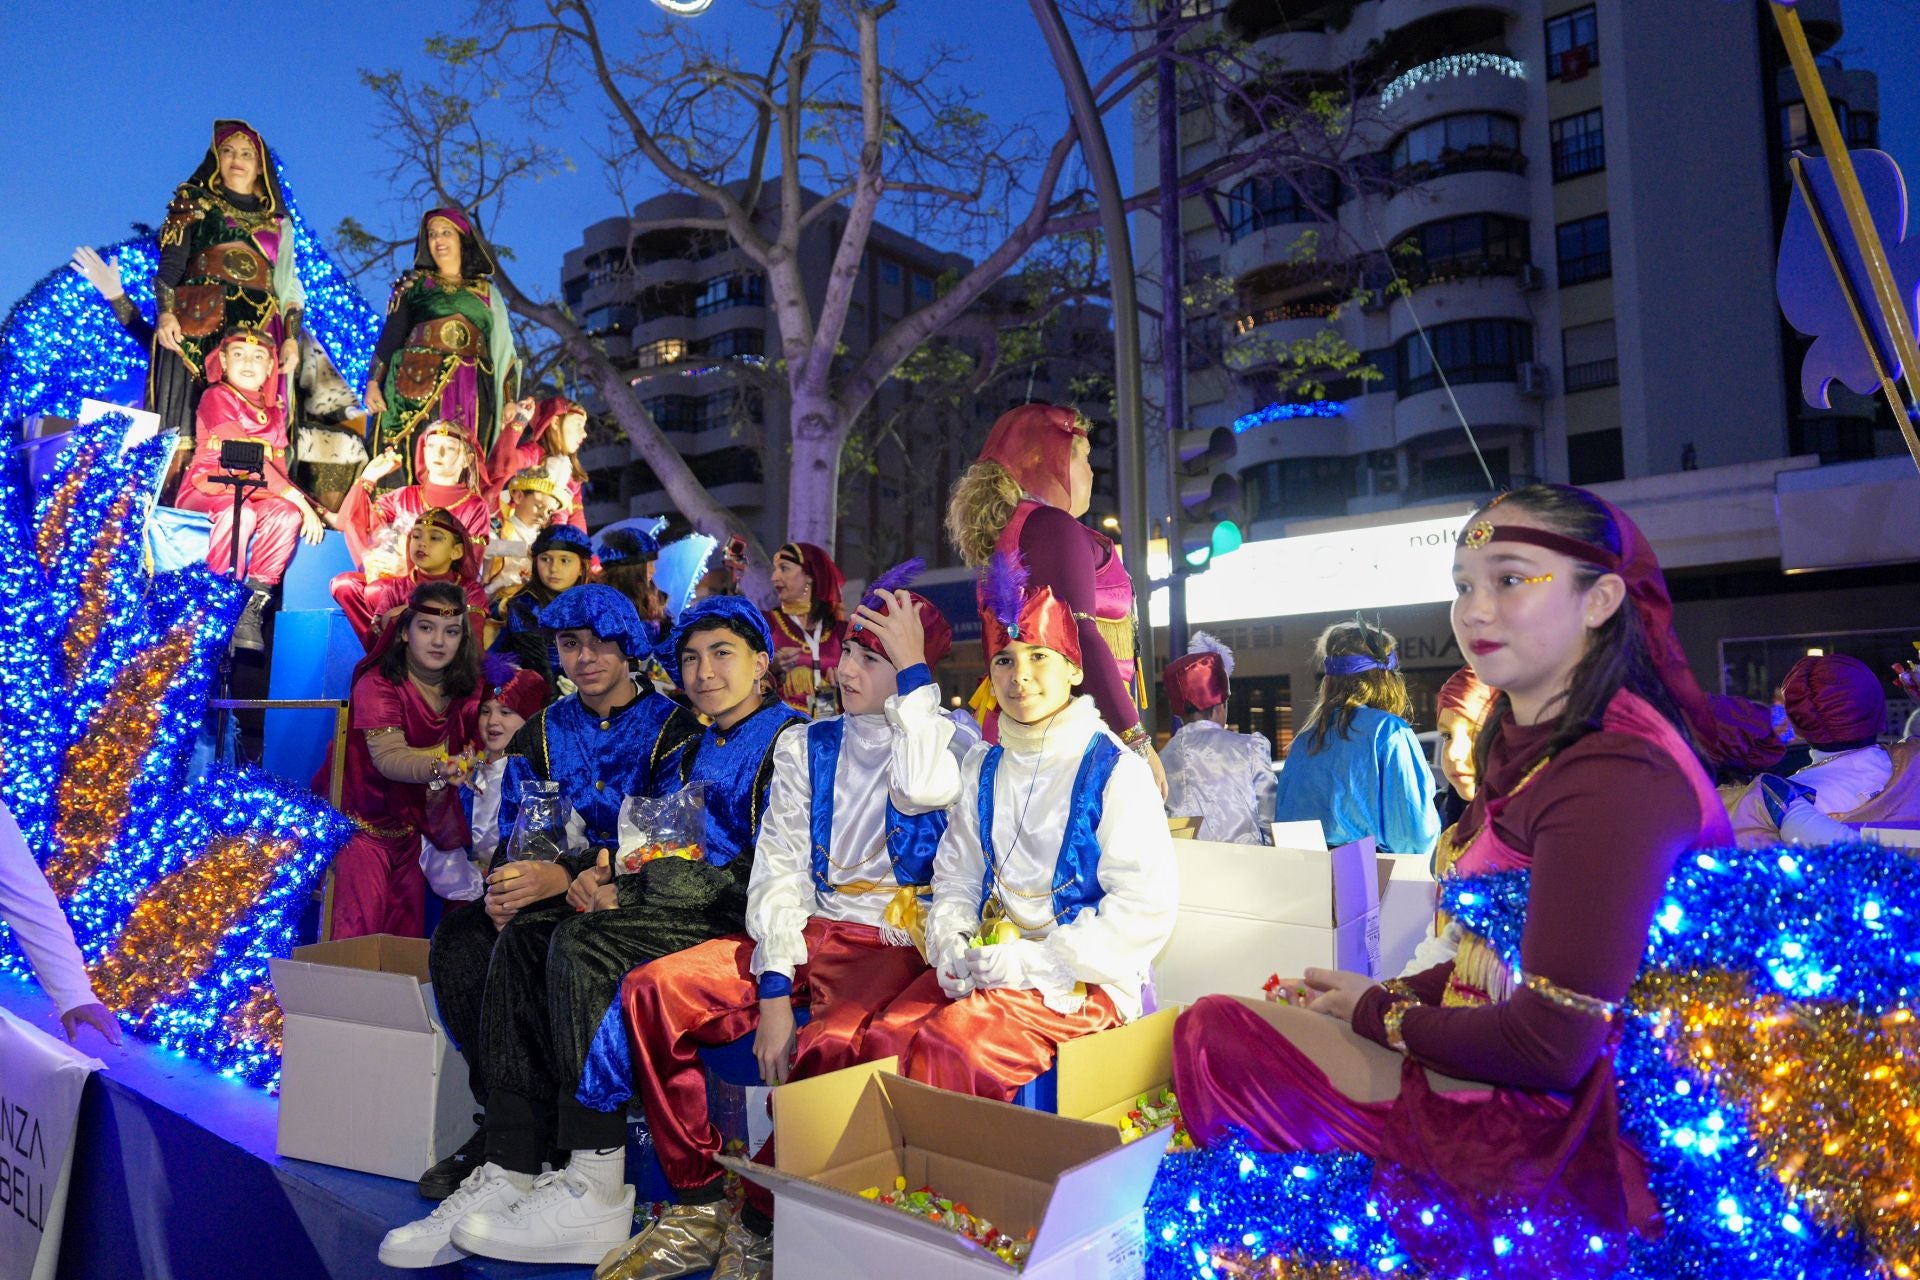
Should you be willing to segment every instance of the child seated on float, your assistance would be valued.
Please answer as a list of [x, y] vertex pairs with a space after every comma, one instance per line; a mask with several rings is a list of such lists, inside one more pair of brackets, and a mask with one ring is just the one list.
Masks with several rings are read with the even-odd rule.
[[1001, 714], [999, 744], [976, 743], [960, 768], [959, 793], [935, 861], [933, 904], [926, 927], [926, 951], [932, 968], [873, 1022], [863, 1049], [872, 1058], [902, 1052], [908, 1076], [941, 1087], [1004, 1101], [1049, 1067], [1059, 1044], [1139, 1017], [1150, 964], [1172, 932], [1178, 900], [1176, 862], [1152, 769], [1106, 727], [1092, 699], [1073, 692], [1083, 678], [1078, 628], [1070, 610], [1045, 587], [1029, 591], [1023, 566], [1009, 553], [996, 553], [986, 572], [982, 615], [989, 674]]
[[[724, 1198], [720, 1135], [709, 1119], [700, 1046], [726, 1044], [753, 1032], [761, 1073], [768, 1086], [864, 1061], [863, 1042], [869, 1021], [928, 968], [911, 936], [958, 779], [929, 667], [950, 649], [951, 630], [929, 600], [890, 586], [908, 579], [889, 570], [857, 614], [839, 669], [845, 714], [784, 735], [776, 746], [767, 813], [758, 835], [744, 933], [714, 940], [637, 969], [623, 983], [623, 1035], [638, 1044], [632, 1074], [662, 1166], [679, 1202], [599, 1269], [601, 1280], [675, 1276], [713, 1268], [730, 1277], [767, 1274], [771, 1258], [771, 1199], [751, 1189], [737, 1221]], [[796, 1030], [795, 1006], [807, 1007], [811, 1021]], [[917, 724], [916, 733], [897, 732], [894, 723]]]
[[499, 502], [496, 531], [487, 545], [483, 584], [491, 601], [501, 596], [530, 582], [533, 576], [532, 544], [566, 506], [553, 482], [538, 468], [529, 468], [513, 476]]

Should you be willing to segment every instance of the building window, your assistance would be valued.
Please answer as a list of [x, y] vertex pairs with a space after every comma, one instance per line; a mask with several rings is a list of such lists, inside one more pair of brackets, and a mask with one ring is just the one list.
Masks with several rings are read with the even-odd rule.
[[1361, 458], [1344, 456], [1287, 458], [1250, 467], [1239, 473], [1246, 499], [1250, 519], [1294, 518], [1345, 514], [1348, 500], [1356, 494]]
[[915, 273], [912, 278], [912, 290], [914, 301], [918, 303], [929, 303], [935, 298], [935, 282], [932, 277], [919, 273]]
[[1396, 261], [1405, 262], [1403, 273], [1417, 284], [1474, 275], [1513, 274], [1530, 258], [1530, 225], [1524, 220], [1493, 214], [1470, 214], [1423, 224], [1396, 243]]
[[1293, 182], [1283, 178], [1253, 178], [1238, 184], [1228, 193], [1230, 241], [1235, 241], [1271, 226], [1322, 220], [1323, 214], [1331, 214], [1340, 201], [1338, 181], [1331, 174], [1320, 173], [1316, 175], [1303, 175], [1300, 182], [1308, 194], [1303, 195]]
[[1599, 63], [1596, 7], [1591, 5], [1546, 21], [1546, 42], [1549, 80], [1574, 80], [1583, 77], [1589, 69]]
[[[1878, 146], [1877, 116], [1869, 112], [1853, 110], [1847, 102], [1835, 98], [1831, 103], [1839, 129], [1851, 148], [1873, 148]], [[1781, 107], [1781, 130], [1783, 147], [1789, 151], [1799, 150], [1817, 155], [1822, 150], [1803, 102], [1797, 102]]]
[[756, 274], [736, 274], [708, 280], [695, 300], [695, 316], [705, 316], [735, 307], [764, 305], [765, 278]]
[[1463, 113], [1424, 123], [1407, 131], [1394, 141], [1389, 154], [1391, 175], [1396, 182], [1414, 182], [1454, 173], [1483, 170], [1524, 172], [1525, 164], [1520, 148], [1519, 122], [1515, 117], [1499, 113]]
[[571, 307], [578, 307], [583, 300], [588, 286], [588, 279], [584, 276], [579, 276], [565, 282], [563, 288], [565, 304]]
[[898, 262], [887, 260], [882, 260], [880, 266], [881, 281], [884, 285], [897, 286], [901, 280], [901, 267]]
[[1604, 170], [1605, 166], [1604, 136], [1602, 130], [1602, 111], [1598, 108], [1554, 121], [1550, 125], [1553, 177], [1556, 182]]
[[[1487, 471], [1492, 473], [1494, 493], [1513, 487], [1510, 452], [1507, 448], [1489, 448], [1479, 457], [1470, 451], [1419, 458], [1413, 499], [1424, 500], [1459, 495], [1478, 495], [1487, 493]], [[1481, 457], [1485, 457], [1486, 471], [1482, 470]]]
[[637, 318], [635, 308], [625, 304], [615, 304], [592, 309], [582, 319], [583, 328], [590, 334], [595, 336], [623, 332], [632, 328]]
[[1572, 327], [1563, 331], [1563, 379], [1566, 392], [1571, 393], [1616, 385], [1618, 381], [1615, 323], [1610, 319], [1597, 323]]
[[1490, 319], [1453, 322], [1430, 327], [1426, 332], [1432, 351], [1416, 332], [1397, 343], [1398, 394], [1400, 398], [1439, 388], [1441, 370], [1452, 384], [1518, 380], [1518, 365], [1533, 359], [1532, 327], [1524, 321]]
[[749, 355], [760, 355], [764, 353], [764, 332], [757, 329], [734, 329], [723, 332], [705, 340], [690, 344], [690, 354], [714, 358], [722, 358]]
[[1611, 275], [1609, 219], [1605, 212], [1591, 217], [1561, 224], [1557, 228], [1557, 254], [1559, 285], [1565, 287], [1582, 282], [1606, 278]]
[[642, 403], [662, 431], [695, 431], [700, 428], [703, 410], [700, 397], [669, 395], [651, 398]]
[[641, 369], [650, 369], [672, 364], [682, 359], [687, 353], [687, 343], [678, 337], [658, 340], [639, 347], [634, 354], [636, 366]]
[[1588, 485], [1625, 479], [1621, 428], [1610, 429], [1575, 434], [1568, 437], [1569, 483], [1576, 485]]

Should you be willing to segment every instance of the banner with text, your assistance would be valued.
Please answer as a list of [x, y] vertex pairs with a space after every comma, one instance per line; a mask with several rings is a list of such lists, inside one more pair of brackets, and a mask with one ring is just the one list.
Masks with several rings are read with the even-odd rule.
[[87, 1077], [104, 1065], [0, 1009], [0, 1276], [52, 1280], [56, 1267], [81, 1096]]

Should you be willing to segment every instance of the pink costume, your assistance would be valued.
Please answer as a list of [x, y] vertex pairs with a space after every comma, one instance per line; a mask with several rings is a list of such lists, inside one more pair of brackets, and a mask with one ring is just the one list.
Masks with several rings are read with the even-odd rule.
[[583, 487], [569, 458], [551, 453], [544, 442], [548, 430], [570, 413], [585, 413], [581, 406], [563, 397], [554, 397], [540, 401], [531, 422], [525, 425], [509, 424], [504, 428], [487, 461], [489, 505], [497, 510], [513, 476], [528, 468], [542, 469], [552, 477], [552, 462], [561, 461], [565, 466], [565, 479], [555, 478], [565, 509], [556, 519], [587, 532]]
[[224, 470], [219, 465], [221, 443], [230, 440], [255, 441], [266, 446], [265, 487], [249, 490], [239, 512], [241, 553], [246, 565], [243, 576], [270, 584], [280, 583], [296, 548], [303, 520], [302, 511], [286, 496], [296, 490], [282, 463], [288, 443], [284, 411], [277, 399], [278, 375], [272, 373], [259, 392], [245, 393], [225, 381], [222, 352], [235, 342], [267, 343], [250, 332], [230, 337], [206, 357], [209, 384], [196, 409], [195, 449], [180, 483], [176, 503], [180, 508], [207, 513], [212, 520], [207, 563], [216, 573], [230, 573], [234, 514], [234, 488], [210, 481]]
[[467, 843], [466, 821], [456, 787], [431, 792], [427, 784], [394, 781], [375, 769], [368, 743], [369, 733], [402, 732], [408, 747], [428, 749], [444, 746], [450, 756], [478, 744], [477, 719], [481, 690], [451, 701], [444, 711], [434, 711], [413, 679], [391, 680], [379, 670], [383, 656], [396, 644], [404, 644], [403, 625], [409, 616], [404, 612], [387, 625], [374, 651], [356, 667], [352, 684], [341, 809], [354, 821], [356, 832], [335, 859], [332, 937], [339, 939], [382, 933], [423, 937], [426, 884], [419, 862], [423, 835], [438, 848], [460, 848]]

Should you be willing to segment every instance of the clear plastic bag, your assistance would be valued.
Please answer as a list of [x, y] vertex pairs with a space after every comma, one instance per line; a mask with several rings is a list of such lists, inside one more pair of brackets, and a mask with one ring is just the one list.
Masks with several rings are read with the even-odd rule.
[[676, 858], [703, 863], [707, 781], [696, 781], [664, 797], [628, 797], [623, 803], [618, 822], [619, 845], [612, 860], [616, 874], [635, 874], [647, 863], [663, 858]]
[[556, 861], [567, 849], [570, 806], [562, 795], [558, 781], [532, 780], [524, 785], [519, 809], [505, 849], [505, 858], [510, 861]]

